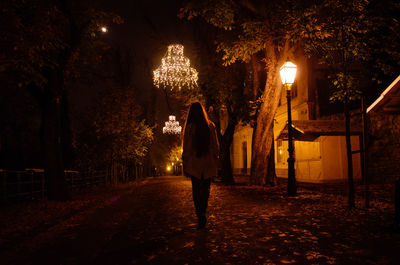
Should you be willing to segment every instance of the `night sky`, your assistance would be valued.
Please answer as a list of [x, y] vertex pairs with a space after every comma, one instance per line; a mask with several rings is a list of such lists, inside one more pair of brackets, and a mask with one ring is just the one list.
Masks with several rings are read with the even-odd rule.
[[148, 1], [144, 0], [134, 1], [118, 0], [116, 1], [104, 1], [103, 9], [115, 12], [124, 18], [125, 22], [120, 25], [112, 25], [107, 37], [111, 42], [122, 47], [133, 49], [138, 56], [143, 60], [150, 60], [154, 68], [158, 67], [161, 57], [165, 54], [167, 46], [172, 43], [180, 43], [185, 45], [185, 53], [190, 54], [191, 48], [190, 33], [190, 24], [184, 19], [180, 19], [176, 16], [182, 4], [183, 0], [161, 1], [152, 0]]
[[[148, 91], [152, 89], [152, 71], [156, 69], [161, 63], [161, 58], [165, 55], [168, 45], [175, 43], [183, 44], [185, 48], [184, 53], [191, 61], [193, 67], [197, 68], [195, 57], [193, 53], [194, 45], [190, 23], [185, 19], [180, 19], [176, 16], [183, 4], [183, 0], [172, 0], [168, 1], [154, 0], [138, 0], [133, 1], [121, 0], [114, 1], [104, 1], [98, 7], [118, 14], [126, 20], [123, 24], [110, 26], [110, 30], [105, 37], [114, 46], [119, 47], [124, 50], [129, 50], [134, 54], [135, 68], [132, 78], [139, 89], [137, 96], [145, 101], [149, 98]], [[164, 120], [168, 119], [169, 112], [173, 112], [178, 115], [179, 106], [175, 109], [168, 109], [165, 98], [159, 100], [159, 109]], [[173, 101], [173, 97], [168, 99]], [[178, 120], [182, 120], [180, 116]]]
[[[196, 64], [196, 55], [193, 53], [194, 45], [192, 34], [191, 22], [177, 17], [179, 10], [183, 4], [182, 0], [163, 1], [157, 0], [138, 0], [132, 1], [122, 0], [108, 1], [104, 0], [94, 2], [94, 8], [101, 10], [114, 12], [124, 19], [124, 24], [113, 24], [109, 26], [109, 31], [102, 36], [112, 48], [120, 50], [122, 54], [127, 53], [132, 55], [133, 67], [131, 79], [136, 90], [134, 95], [144, 108], [144, 112], [149, 111], [152, 106], [151, 98], [156, 94], [155, 120], [151, 121], [146, 113], [143, 114], [150, 123], [155, 123], [159, 126], [155, 132], [156, 134], [162, 131], [162, 127], [170, 114], [177, 115], [177, 120], [183, 124], [183, 107], [178, 104], [174, 99], [173, 95], [168, 92], [168, 98], [169, 108], [163, 90], [154, 87], [152, 78], [153, 72], [161, 63], [161, 59], [166, 53], [168, 45], [175, 43], [179, 43], [184, 45], [184, 55], [190, 59], [192, 67], [198, 69], [198, 64]], [[78, 108], [78, 111], [84, 111], [89, 106], [95, 104], [93, 94], [97, 92], [98, 88], [96, 85], [91, 87], [84, 84], [77, 84], [77, 86], [71, 88], [70, 92], [76, 105], [72, 108]], [[76, 98], [74, 95], [80, 95]]]

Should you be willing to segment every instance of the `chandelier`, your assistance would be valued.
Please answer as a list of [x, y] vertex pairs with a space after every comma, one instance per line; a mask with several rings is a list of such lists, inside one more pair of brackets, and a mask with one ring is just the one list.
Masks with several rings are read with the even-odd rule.
[[184, 46], [179, 44], [173, 44], [168, 46], [168, 50], [166, 55], [161, 59], [161, 65], [157, 69], [153, 71], [153, 77], [154, 85], [159, 88], [161, 86], [166, 87], [168, 86], [172, 89], [170, 90], [178, 88], [179, 91], [183, 87], [192, 88], [197, 86], [198, 74], [195, 68], [190, 67], [190, 60], [183, 55]]
[[174, 115], [170, 115], [169, 117], [169, 121], [165, 122], [165, 126], [163, 128], [163, 133], [166, 134], [177, 134], [181, 133], [182, 129], [181, 125], [180, 127], [178, 120], [177, 122], [176, 119]]

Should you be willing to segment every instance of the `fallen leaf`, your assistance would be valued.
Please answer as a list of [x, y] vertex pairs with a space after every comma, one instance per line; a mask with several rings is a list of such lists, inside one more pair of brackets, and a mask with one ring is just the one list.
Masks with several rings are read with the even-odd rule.
[[188, 242], [183, 246], [184, 248], [189, 247], [193, 247], [195, 244], [193, 241], [192, 242]]
[[291, 264], [297, 262], [294, 260], [282, 260], [279, 262], [286, 264]]
[[148, 261], [150, 261], [154, 259], [155, 257], [155, 255], [152, 255], [148, 257], [147, 260]]

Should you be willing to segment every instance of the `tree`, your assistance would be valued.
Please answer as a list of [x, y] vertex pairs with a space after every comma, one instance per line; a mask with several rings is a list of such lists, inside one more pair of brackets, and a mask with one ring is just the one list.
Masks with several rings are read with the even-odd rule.
[[220, 66], [214, 65], [212, 72], [204, 72], [208, 78], [202, 80], [201, 92], [206, 99], [206, 103], [212, 118], [216, 125], [218, 139], [220, 146], [220, 156], [221, 169], [219, 173], [223, 183], [234, 183], [230, 154], [230, 147], [231, 147], [236, 126], [243, 120], [247, 119], [249, 101], [246, 94], [244, 85], [245, 73], [244, 65], [236, 64], [221, 70]]
[[79, 76], [80, 66], [90, 65], [100, 59], [101, 52], [106, 47], [99, 37], [99, 28], [102, 23], [121, 23], [122, 19], [116, 15], [94, 10], [85, 6], [85, 2], [63, 0], [59, 1], [22, 1], [8, 0], [1, 3], [2, 30], [1, 43], [3, 48], [0, 54], [0, 71], [9, 73], [8, 75], [15, 80], [16, 85], [27, 88], [38, 101], [42, 109], [42, 147], [44, 167], [47, 186], [48, 198], [52, 200], [66, 200], [68, 196], [64, 173], [63, 142], [62, 131], [67, 129], [62, 122], [63, 118], [62, 107], [65, 101], [65, 86], [68, 79]]
[[287, 23], [287, 19], [293, 7], [293, 1], [270, 1], [266, 2], [254, 1], [217, 1], [207, 0], [199, 2], [190, 2], [180, 11], [190, 19], [199, 15], [215, 27], [231, 32], [231, 36], [218, 41], [217, 50], [223, 53], [224, 64], [229, 65], [237, 61], [249, 62], [258, 52], [264, 52], [265, 69], [267, 73], [265, 88], [258, 100], [258, 104], [256, 120], [254, 125], [253, 138], [251, 178], [253, 184], [275, 184], [275, 177], [273, 147], [273, 119], [278, 106], [281, 90], [279, 75], [279, 69], [286, 59], [292, 57], [296, 46], [291, 42], [289, 33], [294, 25]]
[[[95, 130], [97, 138], [100, 144], [97, 148], [103, 155], [105, 159], [105, 164], [109, 166], [110, 177], [111, 183], [117, 183], [119, 178], [124, 182], [128, 180], [128, 177], [133, 175], [137, 178], [136, 173], [131, 171], [142, 164], [151, 144], [153, 140], [153, 133], [151, 128], [147, 126], [144, 120], [138, 120], [139, 112], [132, 93], [128, 90], [114, 88], [112, 93], [108, 92], [99, 106], [102, 110], [98, 110], [94, 123]], [[119, 174], [115, 174], [116, 168], [119, 168]]]
[[398, 1], [388, 0], [370, 0], [368, 5], [367, 14], [367, 25], [368, 29], [367, 34], [364, 40], [368, 52], [364, 59], [366, 67], [363, 73], [369, 77], [376, 84], [380, 85], [388, 82], [398, 76], [398, 68], [400, 64], [400, 33], [398, 29], [400, 25], [400, 4]]
[[247, 121], [249, 116], [249, 97], [246, 84], [246, 64], [237, 62], [225, 68], [222, 64], [223, 62], [216, 52], [216, 46], [213, 40], [218, 36], [213, 28], [196, 25], [196, 43], [197, 61], [200, 66], [199, 71], [199, 92], [205, 100], [206, 107], [209, 111], [210, 116], [216, 126], [218, 139], [220, 144], [220, 169], [219, 176], [223, 183], [234, 183], [233, 175], [230, 156], [230, 150], [236, 126], [242, 121]]
[[101, 63], [89, 71], [81, 71], [82, 75], [78, 82], [73, 83], [70, 90], [72, 99], [82, 95], [81, 89], [88, 89], [90, 97], [85, 100], [81, 98], [79, 102], [72, 106], [74, 110], [72, 120], [75, 139], [75, 147], [77, 151], [77, 157], [76, 166], [82, 171], [86, 172], [107, 171], [110, 183], [124, 182], [142, 175], [141, 171], [153, 139], [153, 130], [147, 124], [144, 118], [143, 108], [138, 101], [137, 81], [133, 77], [136, 70], [136, 63], [138, 59], [130, 48], [126, 49], [118, 46], [109, 49], [105, 54]]
[[179, 144], [172, 147], [170, 152], [169, 155], [169, 164], [171, 164], [175, 175], [179, 175], [183, 174], [182, 161], [182, 146], [183, 145]]
[[[346, 143], [348, 175], [348, 201], [349, 207], [355, 207], [352, 153], [350, 135], [350, 123], [351, 119], [350, 108], [350, 103], [358, 99], [367, 92], [363, 85], [368, 62], [377, 60], [380, 72], [389, 72], [394, 63], [382, 58], [390, 58], [399, 64], [399, 48], [391, 45], [399, 42], [398, 31], [393, 29], [393, 22], [400, 24], [395, 19], [382, 16], [382, 9], [377, 7], [375, 1], [361, 0], [343, 1], [329, 0], [318, 2], [310, 6], [300, 14], [294, 14], [291, 21], [298, 26], [293, 33], [293, 39], [301, 39], [306, 54], [317, 59], [320, 64], [324, 66], [334, 91], [330, 98], [331, 102], [338, 101], [343, 103], [346, 128]], [[383, 32], [390, 32], [385, 38], [384, 44], [377, 48], [377, 43], [382, 43], [382, 36], [377, 29]], [[376, 70], [366, 75], [372, 78], [376, 78]]]

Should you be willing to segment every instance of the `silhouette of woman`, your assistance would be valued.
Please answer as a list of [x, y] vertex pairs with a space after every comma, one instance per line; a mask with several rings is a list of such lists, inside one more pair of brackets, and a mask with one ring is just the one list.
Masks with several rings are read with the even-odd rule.
[[198, 228], [204, 228], [206, 224], [206, 208], [207, 208], [210, 189], [211, 178], [217, 175], [218, 167], [218, 163], [219, 145], [215, 126], [209, 119], [207, 114], [202, 105], [198, 102], [191, 104], [186, 121], [184, 132], [183, 145], [183, 152], [182, 156], [183, 162], [183, 169], [186, 176], [191, 177], [192, 187], [193, 199], [198, 220]]

